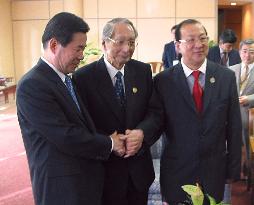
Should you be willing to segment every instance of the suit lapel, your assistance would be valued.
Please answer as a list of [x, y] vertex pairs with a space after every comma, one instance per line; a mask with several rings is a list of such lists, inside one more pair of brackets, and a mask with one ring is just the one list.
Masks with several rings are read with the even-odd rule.
[[67, 102], [67, 104], [73, 106], [75, 111], [74, 112], [78, 115], [81, 120], [87, 124], [88, 128], [89, 128], [93, 131], [95, 130], [94, 127], [93, 123], [91, 123], [91, 121], [90, 117], [87, 112], [76, 91], [77, 90], [75, 90], [78, 100], [80, 107], [85, 117], [85, 119], [82, 114], [77, 107], [65, 85], [62, 81], [61, 79], [53, 69], [43, 61], [40, 59], [39, 63], [43, 65], [41, 72], [43, 72], [47, 78], [49, 80], [50, 80], [56, 84], [56, 87], [61, 94], [63, 95]]
[[194, 101], [190, 91], [189, 84], [188, 86], [187, 80], [182, 67], [180, 63], [179, 63], [176, 68], [176, 75], [177, 75], [175, 84], [178, 86], [178, 89], [186, 102], [186, 103], [196, 114], [196, 109]]
[[93, 73], [95, 74], [94, 79], [97, 79], [97, 88], [98, 92], [102, 97], [105, 101], [105, 102], [108, 106], [109, 110], [111, 110], [114, 115], [122, 122], [123, 118], [122, 114], [121, 116], [122, 110], [122, 109], [120, 106], [120, 105], [117, 100], [115, 91], [109, 74], [106, 68], [103, 58], [101, 58], [98, 62], [96, 67], [93, 69], [96, 69], [97, 70]]
[[128, 119], [132, 119], [132, 116], [130, 116], [134, 113], [130, 111], [132, 110], [132, 109], [134, 105], [135, 101], [135, 92], [134, 94], [133, 89], [138, 89], [136, 84], [135, 73], [135, 69], [131, 69], [129, 65], [126, 65], [125, 67], [124, 82], [125, 86], [126, 104], [126, 123], [128, 126]]
[[207, 66], [205, 80], [204, 96], [203, 99], [203, 113], [205, 113], [206, 109], [207, 109], [211, 99], [215, 84], [216, 84], [216, 69], [212, 66], [211, 66], [209, 61], [207, 61]]
[[248, 89], [252, 87], [254, 83], [254, 68], [252, 68], [250, 72], [249, 77], [247, 81], [246, 87], [244, 89], [242, 93], [245, 94], [247, 93]]

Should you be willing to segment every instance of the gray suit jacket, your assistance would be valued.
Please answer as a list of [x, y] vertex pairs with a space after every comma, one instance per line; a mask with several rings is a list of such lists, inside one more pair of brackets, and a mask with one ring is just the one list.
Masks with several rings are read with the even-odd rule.
[[182, 185], [200, 183], [206, 193], [214, 197], [217, 201], [221, 201], [223, 196], [224, 186], [226, 179], [238, 179], [240, 175], [241, 147], [241, 121], [237, 91], [234, 73], [230, 70], [208, 60], [207, 66], [204, 93], [203, 102], [204, 102], [202, 115], [200, 117], [196, 111], [194, 101], [187, 83], [186, 78], [181, 63], [168, 70], [159, 73], [154, 79], [154, 91], [151, 100], [149, 113], [145, 120], [138, 127], [144, 130], [145, 142], [148, 144], [155, 142], [158, 130], [164, 130], [166, 134], [167, 142], [161, 158], [161, 173], [160, 178], [162, 194], [167, 202], [176, 202], [183, 201], [187, 199], [186, 193], [181, 188]]
[[[252, 68], [250, 72], [249, 77], [247, 81], [246, 87], [244, 89], [241, 94], [243, 97], [243, 95], [247, 96], [249, 101], [248, 105], [242, 105], [240, 106], [242, 121], [243, 128], [247, 131], [245, 132], [248, 133], [248, 129], [249, 125], [248, 123], [249, 115], [249, 108], [250, 108], [254, 107], [254, 69]], [[241, 64], [237, 64], [233, 66], [230, 66], [230, 69], [234, 71], [235, 73], [237, 85], [238, 93], [240, 95], [239, 93], [240, 89], [241, 68]]]

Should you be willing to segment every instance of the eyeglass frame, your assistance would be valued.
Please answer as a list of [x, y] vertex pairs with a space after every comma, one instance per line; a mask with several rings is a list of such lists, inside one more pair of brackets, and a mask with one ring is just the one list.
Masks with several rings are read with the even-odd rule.
[[134, 48], [138, 46], [138, 43], [135, 39], [132, 43], [132, 40], [117, 40], [116, 38], [116, 40], [109, 37], [107, 39], [116, 45], [116, 46], [121, 47], [127, 43], [125, 42], [129, 42], [127, 44], [130, 48]]
[[178, 42], [182, 43], [186, 43], [188, 45], [193, 46], [198, 40], [201, 44], [205, 44], [209, 42], [209, 37], [207, 36], [203, 36], [198, 38], [182, 39], [178, 40]]

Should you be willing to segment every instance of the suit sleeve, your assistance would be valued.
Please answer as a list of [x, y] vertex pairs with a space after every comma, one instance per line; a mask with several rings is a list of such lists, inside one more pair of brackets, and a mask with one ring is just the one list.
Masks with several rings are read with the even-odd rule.
[[227, 159], [227, 176], [226, 174], [227, 179], [239, 179], [240, 177], [241, 163], [241, 145], [242, 126], [240, 112], [240, 108], [238, 98], [237, 90], [235, 81], [235, 76], [236, 75], [232, 74], [231, 86], [229, 87], [231, 88], [230, 93], [231, 97], [231, 101], [229, 106], [227, 128], [227, 152], [228, 150]]
[[55, 147], [60, 151], [70, 155], [89, 159], [106, 160], [109, 156], [111, 152], [111, 148], [112, 144], [111, 139], [107, 136], [97, 134], [90, 131], [85, 124], [74, 111], [71, 104], [68, 105], [68, 101], [63, 96], [59, 94], [57, 89], [52, 89], [47, 85], [37, 80], [33, 80], [29, 79], [24, 81], [18, 86], [17, 95], [17, 104], [19, 120], [22, 132], [22, 135], [29, 139], [33, 143], [45, 143]]
[[149, 104], [148, 112], [145, 118], [137, 127], [139, 129], [143, 130], [144, 134], [144, 142], [148, 145], [150, 146], [156, 142], [159, 138], [162, 132], [164, 125], [164, 114], [163, 105], [160, 94], [159, 89], [157, 77], [155, 77], [152, 95]]
[[254, 106], [254, 94], [250, 94], [252, 95], [247, 95], [248, 100], [248, 104], [249, 108], [253, 108]]

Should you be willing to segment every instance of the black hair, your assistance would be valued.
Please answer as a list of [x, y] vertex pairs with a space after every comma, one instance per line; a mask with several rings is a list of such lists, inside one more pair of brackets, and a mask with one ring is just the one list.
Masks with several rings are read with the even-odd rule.
[[71, 13], [66, 12], [62, 12], [57, 14], [52, 18], [51, 18], [46, 26], [43, 34], [42, 39], [43, 48], [45, 49], [49, 40], [53, 38], [54, 38], [61, 43], [60, 44], [64, 47], [69, 43], [72, 41], [73, 34], [78, 32], [87, 33], [90, 29], [87, 23], [81, 18]]
[[222, 43], [235, 43], [237, 41], [237, 37], [235, 33], [232, 29], [225, 29], [221, 34], [219, 38]]
[[206, 36], [207, 34], [207, 32], [204, 26], [198, 21], [194, 19], [187, 19], [183, 21], [176, 26], [175, 35], [176, 42], [177, 41], [181, 40], [181, 34], [180, 29], [181, 31], [182, 26], [190, 24], [198, 24], [202, 25], [202, 26], [204, 29]]
[[174, 29], [175, 31], [178, 25], [177, 24], [171, 27], [171, 33]]

